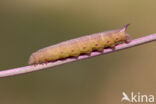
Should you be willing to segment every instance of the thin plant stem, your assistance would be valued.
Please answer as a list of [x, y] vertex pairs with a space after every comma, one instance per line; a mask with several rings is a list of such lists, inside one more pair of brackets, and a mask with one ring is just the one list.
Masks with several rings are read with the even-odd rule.
[[5, 70], [0, 71], [0, 78], [5, 77], [13, 76], [18, 75], [19, 75], [32, 72], [36, 71], [43, 70], [64, 64], [65, 64], [78, 61], [81, 60], [86, 59], [97, 56], [106, 54], [118, 51], [129, 48], [133, 47], [147, 43], [154, 41], [156, 41], [156, 34], [150, 34], [152, 35], [148, 35], [137, 39], [132, 40], [130, 43], [123, 43], [116, 46], [115, 45], [115, 49], [107, 48], [109, 49], [104, 49], [104, 51], [102, 52], [91, 52], [91, 54], [89, 55], [81, 55], [77, 58], [67, 58], [63, 60], [59, 60], [54, 62], [50, 62], [46, 64], [31, 65], [22, 67], [16, 68]]

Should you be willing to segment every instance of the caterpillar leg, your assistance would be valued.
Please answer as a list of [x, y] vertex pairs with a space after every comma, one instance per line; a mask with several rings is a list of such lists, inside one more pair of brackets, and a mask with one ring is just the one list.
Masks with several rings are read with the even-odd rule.
[[111, 45], [110, 48], [113, 50], [115, 50], [115, 45]]
[[86, 54], [86, 55], [91, 56], [91, 52], [87, 53]]
[[128, 33], [126, 37], [125, 43], [130, 43], [131, 41], [130, 35]]
[[103, 52], [104, 48], [101, 48], [97, 49], [97, 51], [102, 52]]
[[75, 54], [70, 57], [72, 57], [78, 59], [78, 58], [80, 54]]
[[127, 44], [131, 42], [131, 40], [126, 40], [125, 43], [127, 43]]
[[35, 67], [40, 64], [36, 63], [32, 65]]
[[48, 62], [41, 63], [41, 65], [46, 65], [50, 62], [46, 61]]

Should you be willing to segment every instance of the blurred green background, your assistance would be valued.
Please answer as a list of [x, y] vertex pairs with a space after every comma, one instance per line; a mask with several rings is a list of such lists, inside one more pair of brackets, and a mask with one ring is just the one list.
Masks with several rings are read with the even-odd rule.
[[[1, 0], [0, 3], [0, 56], [1, 59], [0, 64], [0, 70], [3, 70], [27, 65], [28, 59], [31, 53], [41, 48], [66, 40], [89, 34], [113, 29], [122, 28], [125, 24], [130, 23], [131, 25], [128, 29], [128, 33], [131, 34], [132, 39], [154, 33], [156, 33], [156, 0]], [[129, 95], [133, 90], [135, 93], [140, 92], [143, 94], [152, 94], [156, 96], [156, 53], [155, 41], [151, 43], [147, 44], [121, 51], [106, 55], [100, 56], [85, 60], [56, 67], [49, 70], [40, 71], [13, 77], [0, 79], [0, 104], [121, 104], [122, 92], [124, 91]]]

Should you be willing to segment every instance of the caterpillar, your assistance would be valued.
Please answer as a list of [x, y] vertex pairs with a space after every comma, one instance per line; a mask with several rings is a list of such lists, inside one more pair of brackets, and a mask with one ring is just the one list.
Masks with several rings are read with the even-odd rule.
[[83, 36], [75, 39], [73, 39], [59, 43], [60, 44], [53, 45], [39, 50], [33, 53], [32, 54], [29, 59], [28, 64], [37, 64], [46, 62], [53, 61], [66, 58], [69, 57], [77, 57], [81, 54], [89, 54], [93, 51], [101, 51], [101, 52], [106, 48], [115, 48], [116, 45], [124, 42], [126, 43], [130, 42], [130, 35], [126, 33], [126, 30], [129, 25], [130, 24], [126, 24], [122, 29], [119, 29], [103, 32], [90, 35]]

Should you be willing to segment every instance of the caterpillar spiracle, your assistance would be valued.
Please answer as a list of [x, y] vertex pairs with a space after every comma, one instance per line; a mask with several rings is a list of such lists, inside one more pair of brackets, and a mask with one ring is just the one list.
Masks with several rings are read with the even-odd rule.
[[33, 53], [32, 54], [29, 59], [28, 63], [31, 64], [37, 64], [46, 62], [53, 61], [69, 57], [77, 57], [81, 54], [88, 54], [92, 52], [93, 51], [103, 51], [104, 48], [109, 48], [107, 47], [114, 48], [115, 48], [116, 45], [125, 42], [130, 42], [130, 38], [129, 34], [126, 33], [126, 30], [129, 25], [130, 24], [127, 24], [121, 29], [114, 30], [98, 33], [90, 35], [83, 36], [75, 39], [73, 39], [59, 43], [60, 44], [53, 45], [39, 50]]

